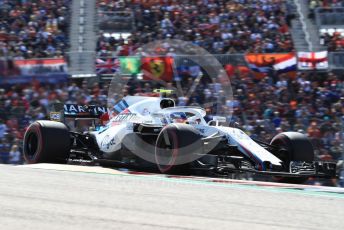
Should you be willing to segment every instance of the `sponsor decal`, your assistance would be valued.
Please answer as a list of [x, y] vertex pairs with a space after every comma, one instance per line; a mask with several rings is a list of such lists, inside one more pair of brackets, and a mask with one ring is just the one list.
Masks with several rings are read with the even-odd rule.
[[113, 122], [117, 122], [128, 121], [134, 118], [135, 116], [136, 118], [136, 114], [134, 113], [126, 113], [124, 114], [119, 114], [112, 119]]
[[61, 116], [60, 112], [50, 112], [50, 120], [55, 121], [61, 121]]
[[143, 115], [145, 116], [150, 114], [149, 110], [146, 108], [144, 108], [142, 114]]
[[106, 135], [102, 141], [101, 144], [101, 148], [104, 149], [109, 149], [111, 145], [112, 146], [116, 144], [115, 139], [115, 137], [114, 137], [110, 139], [110, 136], [108, 135]]
[[107, 108], [102, 106], [83, 106], [75, 104], [65, 104], [64, 107], [64, 113], [67, 115], [90, 115], [97, 116], [102, 114], [107, 113]]

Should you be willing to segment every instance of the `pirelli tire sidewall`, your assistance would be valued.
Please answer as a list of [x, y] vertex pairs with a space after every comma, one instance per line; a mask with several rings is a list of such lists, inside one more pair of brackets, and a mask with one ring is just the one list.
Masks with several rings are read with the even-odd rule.
[[25, 162], [29, 164], [40, 163], [66, 163], [70, 153], [71, 140], [69, 132], [67, 127], [63, 123], [52, 121], [36, 121], [30, 125], [25, 133], [24, 138], [24, 143], [23, 149]]

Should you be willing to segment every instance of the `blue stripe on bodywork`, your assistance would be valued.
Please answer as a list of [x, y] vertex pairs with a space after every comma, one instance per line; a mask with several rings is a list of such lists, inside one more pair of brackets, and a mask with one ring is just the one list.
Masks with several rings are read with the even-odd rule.
[[128, 103], [124, 100], [121, 100], [121, 101], [117, 103], [114, 107], [115, 110], [119, 113], [123, 111], [124, 110], [129, 107]]
[[262, 171], [265, 171], [266, 170], [265, 166], [261, 160], [254, 154], [247, 149], [242, 145], [241, 146], [238, 142], [238, 144], [244, 151], [246, 155], [247, 155], [256, 163], [261, 167]]

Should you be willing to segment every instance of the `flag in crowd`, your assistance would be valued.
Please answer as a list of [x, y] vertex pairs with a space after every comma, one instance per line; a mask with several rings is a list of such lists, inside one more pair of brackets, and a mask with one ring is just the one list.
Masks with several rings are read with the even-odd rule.
[[290, 76], [295, 76], [296, 72], [297, 64], [297, 60], [294, 53], [278, 54], [260, 54], [250, 53], [245, 55], [245, 58], [249, 68], [250, 68], [257, 77], [263, 77], [267, 75], [271, 72], [275, 72], [278, 74], [286, 73]]
[[224, 66], [224, 68], [228, 76], [230, 77], [233, 76], [237, 71], [240, 75], [244, 75], [246, 76], [250, 71], [251, 70], [247, 67], [242, 65], [236, 65], [238, 66], [228, 64]]
[[155, 80], [172, 81], [173, 77], [173, 70], [172, 66], [173, 62], [173, 58], [171, 57], [144, 57], [141, 59], [142, 65], [143, 80]]
[[329, 65], [328, 60], [328, 52], [326, 51], [321, 51], [319, 52], [298, 52], [298, 68], [301, 70], [314, 70], [312, 69], [320, 70], [324, 70], [328, 69]]
[[120, 62], [118, 58], [106, 58], [108, 59], [97, 58], [96, 61], [96, 73], [99, 74], [110, 74], [117, 73], [120, 69]]
[[[171, 57], [142, 57], [142, 58], [134, 56], [126, 56], [128, 57], [110, 58], [106, 59], [106, 60], [98, 58], [96, 62], [96, 74], [110, 74], [119, 72], [122, 74], [137, 74], [141, 72], [143, 73], [143, 79], [148, 80], [157, 79], [165, 81], [171, 81], [173, 78], [173, 72], [172, 68], [173, 58]], [[192, 73], [196, 74], [199, 67], [197, 68], [192, 68]]]
[[[298, 52], [296, 57], [295, 53], [276, 53], [272, 54], [258, 53], [249, 53], [244, 56], [248, 67], [242, 65], [239, 72], [242, 74], [246, 74], [250, 70], [257, 78], [261, 78], [273, 73], [276, 74], [286, 74], [289, 76], [294, 77], [296, 74], [297, 66], [300, 70], [321, 69], [328, 69], [328, 54], [326, 50], [321, 52]], [[125, 57], [102, 59], [97, 59], [96, 68], [97, 74], [108, 74], [120, 72], [122, 74], [137, 74], [142, 72], [144, 80], [157, 80], [170, 81], [174, 78], [173, 71], [173, 57], [143, 57], [129, 56]], [[177, 72], [175, 81], [177, 80], [186, 73], [188, 76], [197, 77], [201, 71], [200, 66], [194, 65], [196, 66], [179, 66], [176, 68]], [[238, 66], [233, 66], [228, 64], [224, 66], [227, 74], [232, 75], [235, 71], [239, 70]]]
[[140, 73], [141, 69], [141, 61], [139, 57], [133, 56], [131, 57], [121, 57], [119, 58], [120, 62], [120, 69], [122, 74], [136, 74]]
[[4, 60], [0, 60], [0, 84], [11, 84], [26, 83], [31, 81], [36, 80], [43, 82], [54, 82], [65, 81], [69, 76], [68, 72], [67, 63], [63, 58], [51, 58], [47, 59], [32, 59], [10, 60], [12, 59]]
[[274, 70], [279, 74], [283, 73], [294, 74], [294, 75], [296, 74], [297, 66], [297, 59], [294, 53], [288, 53], [286, 54], [279, 54], [276, 58], [276, 60], [274, 64], [273, 65]]
[[273, 60], [268, 59], [265, 54], [254, 54], [250, 53], [245, 55], [245, 59], [247, 63], [249, 68], [258, 76], [263, 76], [267, 75], [271, 70], [272, 72], [272, 64]]
[[67, 65], [66, 61], [62, 58], [56, 58], [52, 59], [27, 59], [21, 60], [7, 61], [7, 68], [11, 70], [17, 70], [17, 74], [21, 76], [39, 76], [49, 74], [66, 74], [67, 72]]

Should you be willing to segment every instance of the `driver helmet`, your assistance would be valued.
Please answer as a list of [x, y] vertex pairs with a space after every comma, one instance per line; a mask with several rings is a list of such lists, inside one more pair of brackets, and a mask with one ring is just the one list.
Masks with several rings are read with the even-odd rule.
[[170, 118], [171, 118], [173, 123], [186, 123], [187, 119], [187, 117], [185, 113], [183, 112], [175, 112], [170, 114]]

